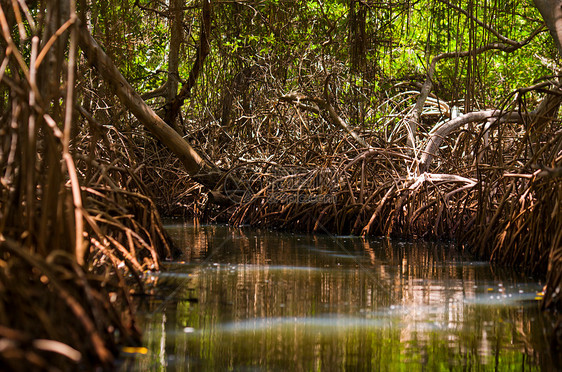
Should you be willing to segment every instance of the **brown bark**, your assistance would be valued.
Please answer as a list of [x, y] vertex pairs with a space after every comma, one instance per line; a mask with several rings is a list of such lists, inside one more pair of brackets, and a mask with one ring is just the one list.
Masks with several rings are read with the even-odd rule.
[[[170, 34], [170, 42], [168, 58], [168, 76], [166, 84], [166, 101], [168, 105], [171, 102], [177, 97], [180, 78], [179, 77], [179, 54], [181, 45], [183, 38], [183, 9], [182, 11], [183, 0], [171, 0], [169, 10]], [[183, 129], [179, 124], [179, 123], [177, 117], [171, 117], [168, 123], [181, 135], [185, 134]]]
[[170, 4], [169, 14], [170, 26], [170, 47], [168, 61], [168, 73], [167, 100], [172, 100], [177, 96], [179, 81], [179, 53], [183, 37], [183, 13], [182, 6], [184, 2], [183, 0], [172, 0]]

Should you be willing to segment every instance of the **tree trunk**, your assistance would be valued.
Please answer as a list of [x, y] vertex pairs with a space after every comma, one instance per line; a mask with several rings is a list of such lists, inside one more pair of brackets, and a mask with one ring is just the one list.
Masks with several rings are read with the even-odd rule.
[[562, 55], [562, 1], [558, 0], [534, 0], [535, 5], [541, 14], [557, 47], [560, 54]]
[[[180, 49], [183, 39], [183, 11], [182, 7], [184, 2], [183, 0], [171, 0], [169, 10], [170, 34], [170, 44], [169, 48], [167, 89], [166, 96], [166, 102], [169, 103], [176, 99], [178, 92], [179, 80], [179, 57]], [[174, 117], [169, 124], [182, 136], [184, 133], [178, 122], [177, 117]]]
[[169, 82], [167, 94], [167, 100], [171, 101], [177, 96], [179, 80], [179, 53], [183, 37], [183, 8], [182, 10], [183, 0], [171, 0], [169, 12], [170, 16], [169, 20], [170, 24], [170, 46], [168, 62], [168, 82]]
[[220, 172], [216, 166], [205, 161], [184, 139], [150, 108], [125, 79], [111, 60], [94, 39], [84, 24], [80, 28], [79, 44], [89, 62], [96, 68], [105, 81], [109, 84], [121, 101], [146, 128], [180, 159], [188, 173], [193, 179], [210, 189], [214, 188], [221, 176]]
[[165, 121], [170, 124], [174, 122], [178, 116], [185, 99], [189, 97], [191, 93], [191, 89], [195, 86], [196, 81], [201, 72], [205, 58], [206, 58], [210, 51], [209, 43], [211, 27], [211, 6], [209, 0], [202, 0], [202, 15], [200, 35], [196, 58], [193, 65], [187, 80], [183, 85], [182, 88], [175, 98], [169, 102], [165, 116]]

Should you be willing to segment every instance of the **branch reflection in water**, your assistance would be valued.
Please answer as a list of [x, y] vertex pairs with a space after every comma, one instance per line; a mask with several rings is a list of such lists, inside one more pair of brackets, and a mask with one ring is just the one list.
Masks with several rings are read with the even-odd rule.
[[486, 262], [471, 261], [451, 244], [368, 239], [350, 236], [304, 235], [214, 226], [195, 227], [180, 224], [168, 226], [170, 232], [186, 251], [183, 262], [168, 263], [168, 272], [146, 277], [154, 295], [139, 304], [144, 317], [145, 344], [149, 350], [146, 355], [124, 355], [122, 370], [139, 371], [260, 370], [267, 371], [300, 370], [330, 371], [335, 370], [508, 370], [512, 369], [545, 370], [556, 368], [560, 355], [550, 350], [548, 339], [554, 321], [539, 311], [536, 297], [542, 286], [540, 281], [520, 276], [516, 272], [493, 271]]

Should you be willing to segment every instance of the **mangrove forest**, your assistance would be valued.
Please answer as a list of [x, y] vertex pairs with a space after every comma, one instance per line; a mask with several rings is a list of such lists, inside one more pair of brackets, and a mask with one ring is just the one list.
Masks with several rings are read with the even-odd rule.
[[562, 56], [562, 0], [105, 0], [0, 0], [0, 371], [140, 370], [172, 371], [257, 370], [262, 371], [409, 370], [562, 370]]

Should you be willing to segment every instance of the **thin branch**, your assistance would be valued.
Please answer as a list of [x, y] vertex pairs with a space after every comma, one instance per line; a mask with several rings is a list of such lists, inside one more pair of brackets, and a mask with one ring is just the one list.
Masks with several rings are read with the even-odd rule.
[[502, 35], [490, 25], [487, 24], [481, 21], [476, 17], [471, 15], [465, 10], [456, 5], [452, 4], [446, 0], [437, 0], [446, 5], [451, 8], [452, 8], [461, 13], [472, 20], [483, 28], [487, 30], [503, 42], [510, 45], [515, 46], [519, 44], [518, 42], [510, 39]]
[[[345, 122], [336, 112], [332, 105], [327, 100], [319, 98], [306, 96], [295, 92], [292, 92], [278, 98], [280, 99], [278, 100], [295, 104], [297, 107], [319, 114], [320, 110], [321, 109], [325, 110], [335, 124], [341, 128], [353, 138], [358, 143], [365, 148], [370, 148], [370, 145], [345, 123]], [[308, 101], [315, 103], [319, 108], [303, 103]]]
[[419, 122], [423, 108], [433, 86], [433, 77], [435, 73], [437, 64], [441, 60], [451, 58], [458, 58], [478, 55], [491, 50], [497, 50], [509, 53], [514, 51], [526, 45], [542, 30], [542, 26], [533, 31], [525, 40], [516, 43], [512, 45], [501, 43], [491, 43], [472, 50], [459, 52], [449, 52], [440, 54], [434, 57], [431, 62], [427, 74], [427, 78], [423, 85], [412, 114], [408, 117], [406, 119], [411, 131], [411, 137], [409, 137], [409, 143], [413, 148], [415, 147], [417, 126]]

